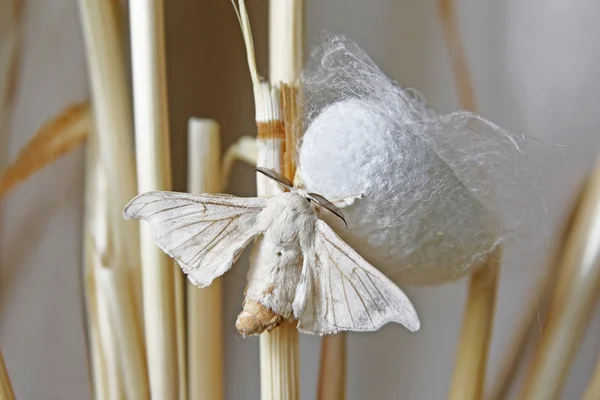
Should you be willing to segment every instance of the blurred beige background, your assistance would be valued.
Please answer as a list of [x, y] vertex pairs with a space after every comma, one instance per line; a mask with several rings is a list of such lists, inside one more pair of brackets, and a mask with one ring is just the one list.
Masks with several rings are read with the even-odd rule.
[[[600, 82], [597, 77], [600, 66], [600, 2], [593, 0], [553, 1], [531, 0], [461, 0], [456, 2], [462, 35], [474, 81], [480, 112], [487, 118], [509, 129], [565, 146], [566, 160], [545, 159], [545, 172], [553, 182], [548, 187], [548, 221], [539, 221], [539, 234], [554, 233], [600, 148]], [[83, 184], [83, 154], [80, 150], [49, 167], [8, 196], [0, 210], [0, 342], [19, 400], [90, 398], [86, 359], [81, 280], [81, 231]], [[221, 122], [225, 148], [240, 135], [254, 133], [251, 87], [240, 33], [229, 1], [167, 1], [167, 41], [175, 189], [184, 190], [186, 178], [185, 130], [190, 116], [212, 117]], [[408, 290], [420, 313], [423, 327], [419, 334], [410, 334], [397, 326], [388, 326], [375, 334], [349, 334], [348, 399], [390, 399], [425, 400], [445, 398], [449, 387], [465, 297], [465, 280], [443, 286]], [[431, 102], [449, 109], [457, 106], [457, 95], [434, 0], [306, 0], [306, 44], [314, 44], [323, 31], [343, 32], [358, 42], [392, 78], [420, 89]], [[42, 123], [70, 103], [87, 97], [87, 78], [76, 0], [25, 0], [24, 7], [23, 53], [16, 101], [7, 135], [0, 138], [0, 166], [12, 159]], [[226, 395], [229, 400], [259, 398], [258, 339], [242, 339], [234, 329], [234, 319], [240, 308], [247, 264], [241, 262], [225, 276]], [[490, 383], [497, 372], [502, 356], [541, 264], [510, 253], [502, 275], [489, 370]], [[597, 309], [563, 393], [563, 399], [579, 399], [600, 352], [600, 316]], [[301, 336], [301, 398], [314, 399], [320, 338]], [[266, 74], [266, 0], [249, 1], [261, 73]], [[247, 167], [237, 165], [229, 189], [236, 195], [253, 195], [253, 175]], [[6, 74], [8, 52], [2, 10], [12, 0], [0, 0], [0, 74]]]

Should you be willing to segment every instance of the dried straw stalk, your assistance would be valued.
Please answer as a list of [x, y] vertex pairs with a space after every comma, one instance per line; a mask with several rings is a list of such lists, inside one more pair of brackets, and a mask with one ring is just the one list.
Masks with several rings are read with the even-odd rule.
[[85, 102], [71, 105], [64, 110], [56, 117], [42, 126], [35, 135], [20, 152], [16, 160], [5, 169], [0, 177], [0, 198], [4, 197], [9, 191], [49, 164], [79, 147], [87, 138], [92, 127], [92, 123], [89, 103]]
[[[165, 53], [164, 14], [164, 0], [137, 0], [129, 2], [133, 79], [133, 83], [138, 189], [140, 193], [155, 190], [171, 190], [171, 178]], [[184, 333], [183, 318], [177, 319], [176, 306], [183, 313], [183, 275], [168, 256], [156, 246], [150, 227], [142, 224], [141, 229], [142, 280], [147, 362], [151, 392], [153, 398], [176, 399], [186, 390], [185, 371], [177, 371], [185, 365], [185, 360], [178, 360], [178, 355], [186, 356], [178, 347], [178, 332]]]
[[595, 169], [591, 176], [574, 219], [572, 228], [565, 243], [565, 249], [560, 261], [559, 273], [556, 279], [557, 284], [554, 290], [549, 310], [548, 320], [539, 345], [534, 356], [532, 365], [527, 375], [521, 395], [522, 399], [532, 400], [541, 399], [551, 399], [560, 397], [573, 358], [590, 319], [600, 287], [600, 158], [598, 158]]
[[15, 400], [15, 396], [14, 393], [3, 357], [1, 350], [0, 353], [0, 400]]
[[[133, 302], [127, 300], [128, 287], [123, 287], [127, 282], [126, 269], [110, 268], [111, 259], [109, 243], [111, 238], [110, 225], [110, 193], [103, 166], [98, 156], [96, 142], [96, 135], [91, 135], [87, 151], [86, 210], [84, 245], [85, 257], [85, 292], [92, 373], [94, 381], [94, 391], [98, 398], [135, 398], [146, 399], [149, 395], [146, 381], [145, 370], [139, 371], [135, 368], [138, 362], [143, 362], [143, 347], [135, 331], [127, 329], [127, 322], [135, 319], [136, 311]], [[120, 349], [124, 346], [132, 343], [135, 347], [124, 352]]]
[[498, 275], [501, 258], [501, 249], [498, 248], [488, 256], [487, 263], [482, 269], [474, 272], [470, 279], [466, 309], [458, 349], [458, 353], [449, 398], [453, 400], [478, 399], [483, 398], [489, 349], [492, 333]]
[[[118, 365], [115, 357], [116, 353], [108, 354], [111, 348], [103, 349], [103, 342], [114, 342], [108, 319], [101, 321], [100, 317], [95, 269], [101, 266], [100, 256], [97, 251], [96, 241], [100, 248], [106, 240], [105, 220], [101, 222], [100, 218], [106, 218], [106, 210], [102, 207], [106, 204], [105, 191], [106, 193], [105, 183], [99, 167], [99, 159], [95, 135], [90, 138], [86, 147], [84, 240], [83, 246], [84, 260], [83, 264], [84, 292], [86, 311], [88, 343], [92, 385], [95, 399], [103, 399], [110, 398], [111, 388], [109, 381], [109, 366], [106, 358], [111, 358], [112, 382], [119, 382], [114, 375], [118, 376]], [[120, 386], [116, 384], [112, 387], [117, 396], [122, 396]], [[111, 338], [102, 338], [103, 333]], [[105, 331], [100, 330], [102, 325]]]
[[100, 328], [108, 331], [104, 338], [111, 338], [114, 342], [104, 343], [112, 349], [109, 354], [119, 366], [121, 384], [115, 383], [115, 389], [121, 385], [127, 398], [136, 399], [149, 399], [144, 352], [144, 337], [142, 333], [139, 245], [138, 224], [127, 223], [122, 217], [122, 209], [136, 193], [136, 186], [131, 109], [123, 46], [120, 3], [101, 0], [80, 0], [80, 9], [87, 54], [93, 107], [98, 143], [99, 165], [106, 182], [106, 192], [102, 195], [106, 202], [104, 215], [98, 217], [105, 226], [106, 234], [102, 241], [96, 238], [94, 244], [99, 255], [100, 265], [95, 270], [99, 321]]
[[[171, 170], [169, 148], [169, 120], [167, 100], [166, 69], [165, 61], [164, 4], [163, 0], [137, 0], [129, 3], [129, 8], [133, 73], [133, 89], [136, 141], [136, 154], [138, 177], [138, 191], [142, 193], [152, 190], [171, 190]], [[183, 277], [179, 269], [173, 266], [173, 261], [156, 246], [150, 227], [143, 224], [140, 229], [140, 236], [142, 255], [142, 284], [144, 296], [144, 318], [146, 334], [146, 354], [148, 361], [148, 374], [152, 397], [168, 399], [175, 399], [186, 390], [185, 372], [177, 370], [185, 365], [185, 360], [178, 360], [178, 355], [184, 355], [178, 348], [178, 332], [184, 332], [183, 319], [178, 321], [176, 307], [183, 310]]]
[[22, 0], [12, 0], [3, 2], [1, 9], [4, 18], [2, 26], [0, 26], [0, 39], [4, 50], [8, 56], [0, 66], [0, 169], [1, 171], [7, 161], [8, 153], [8, 148], [9, 132], [11, 116], [17, 91], [23, 50], [23, 26], [22, 22], [23, 8]]
[[583, 396], [582, 400], [596, 400], [600, 398], [600, 357], [595, 368], [595, 370], [589, 382], [585, 392]]
[[[298, 80], [301, 62], [302, 16], [300, 0], [279, 0], [270, 2], [270, 83], [262, 81], [257, 73], [252, 38], [244, 1], [239, 0], [239, 15], [247, 51], [255, 99], [257, 129], [258, 165], [272, 169], [292, 179], [295, 172], [295, 146], [300, 128], [300, 111], [297, 106], [297, 97], [299, 93]], [[299, 398], [298, 373], [298, 334], [294, 322], [287, 321], [270, 333], [263, 333], [260, 338], [261, 394], [262, 399], [274, 399], [293, 400]], [[259, 196], [270, 197], [280, 192], [276, 184], [260, 174], [257, 178], [257, 191]]]
[[541, 313], [543, 319], [547, 311], [545, 305], [550, 295], [551, 290], [556, 281], [556, 274], [559, 265], [560, 257], [564, 250], [564, 244], [572, 227], [573, 221], [583, 193], [579, 193], [563, 226], [560, 230], [561, 234], [553, 246], [553, 250], [548, 260], [548, 265], [540, 274], [532, 291], [533, 295], [523, 311], [517, 328], [514, 333], [510, 343], [507, 347], [500, 371], [494, 379], [494, 385], [489, 396], [490, 400], [502, 400], [506, 399], [513, 384], [520, 364], [526, 353], [526, 348], [531, 341], [533, 330], [538, 327]]
[[342, 400], [346, 398], [346, 334], [342, 332], [337, 334], [324, 337], [322, 341], [320, 368], [317, 399], [321, 400]]
[[[278, 160], [278, 164], [258, 164], [269, 167], [275, 167], [293, 182], [296, 165], [296, 145], [301, 129], [301, 112], [297, 103], [300, 90], [299, 83], [302, 61], [301, 57], [303, 40], [303, 0], [270, 0], [269, 5], [269, 57], [270, 85], [279, 96], [279, 118], [272, 119], [273, 125], [263, 130], [259, 122], [258, 138], [259, 142], [264, 141], [267, 149], [269, 142], [275, 143], [278, 148], [283, 148], [283, 160]], [[261, 395], [263, 399], [286, 399], [293, 400], [299, 398], [299, 389], [298, 374], [299, 370], [298, 343], [298, 333], [295, 322], [287, 321], [270, 333], [263, 333], [260, 338], [261, 370]], [[271, 195], [267, 193], [259, 193], [259, 195]]]
[[[9, 60], [8, 58], [6, 73], [2, 72], [0, 76], [0, 170], [4, 168], [5, 158], [7, 154], [7, 148], [9, 120], [16, 91], [16, 85], [19, 69], [21, 48], [20, 11], [19, 2], [15, 1], [10, 1], [3, 10], [11, 14], [10, 22], [5, 31], [10, 37], [2, 42], [9, 48]], [[1, 350], [0, 351], [0, 399], [5, 400], [14, 400], [15, 396]]]
[[[221, 400], [223, 396], [222, 294], [221, 279], [216, 279], [209, 287], [200, 289], [189, 283], [187, 289], [187, 308], [189, 387], [189, 400], [201, 400], [208, 399]], [[215, 193], [220, 192], [224, 183], [221, 178], [219, 126], [214, 120], [191, 118], [188, 125], [188, 190], [193, 193]]]
[[[472, 274], [470, 281], [466, 308], [458, 350], [456, 363], [449, 396], [453, 400], [482, 399], [484, 390], [488, 355], [493, 328], [494, 311], [502, 249], [497, 247], [488, 257], [486, 264]], [[454, 12], [454, 5], [452, 0], [438, 0], [438, 7], [444, 31], [444, 35], [451, 57], [461, 105], [464, 110], [476, 111], [476, 101], [464, 50], [462, 46]]]

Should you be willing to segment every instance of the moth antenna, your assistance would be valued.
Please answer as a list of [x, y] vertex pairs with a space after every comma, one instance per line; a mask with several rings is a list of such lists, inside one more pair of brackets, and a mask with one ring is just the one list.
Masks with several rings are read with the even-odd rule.
[[257, 167], [253, 170], [264, 175], [285, 187], [290, 190], [294, 189], [294, 185], [289, 179], [278, 173], [270, 169], [263, 167]]
[[348, 226], [347, 222], [341, 210], [331, 202], [323, 196], [316, 193], [308, 193], [309, 198], [320, 206], [326, 209], [332, 213], [340, 218], [344, 223], [347, 228]]

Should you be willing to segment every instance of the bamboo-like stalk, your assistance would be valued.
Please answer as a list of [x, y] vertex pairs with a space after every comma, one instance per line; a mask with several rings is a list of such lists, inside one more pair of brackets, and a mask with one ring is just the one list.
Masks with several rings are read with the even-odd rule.
[[[124, 393], [126, 399], [149, 399], [148, 387], [146, 383], [146, 370], [137, 367], [143, 360], [143, 343], [135, 330], [129, 328], [128, 321], [135, 321], [137, 310], [133, 301], [126, 277], [127, 271], [119, 268], [96, 268], [95, 278], [99, 284], [98, 286], [102, 293], [102, 298], [106, 305], [111, 329], [114, 329], [114, 336], [117, 340], [117, 347], [119, 358], [119, 373], [123, 378]], [[133, 348], [124, 349], [124, 343], [132, 344]]]
[[[188, 282], [187, 290], [188, 343], [189, 388], [189, 400], [202, 400], [207, 399], [221, 400], [223, 396], [222, 292], [220, 279], [216, 279], [209, 287], [200, 289]], [[193, 193], [215, 193], [221, 191], [223, 184], [220, 171], [220, 139], [219, 126], [214, 120], [191, 118], [188, 125], [188, 190]]]
[[94, 277], [94, 256], [92, 247], [90, 241], [86, 240], [84, 251], [85, 255], [84, 289], [86, 293], [86, 307], [88, 330], [88, 350], [91, 376], [91, 382], [95, 399], [102, 399], [109, 398], [108, 371], [106, 361], [101, 342], [98, 314], [96, 287], [96, 283]]
[[322, 400], [343, 400], [346, 396], [346, 334], [343, 332], [335, 335], [330, 335], [323, 338], [321, 350], [321, 357], [319, 378], [317, 399]]
[[270, 333], [263, 333], [260, 338], [261, 386], [261, 397], [263, 400], [270, 399], [299, 399], [298, 364], [298, 333], [295, 321], [286, 321]]
[[[88, 185], [88, 191], [86, 225], [89, 229], [85, 238], [88, 247], [95, 286], [86, 293], [86, 297], [93, 300], [95, 295], [95, 310], [91, 308], [89, 317], [97, 317], [97, 333], [105, 368], [106, 387], [102, 391], [111, 399], [145, 399], [149, 398], [145, 369], [136, 368], [140, 363], [144, 364], [143, 345], [138, 332], [139, 326], [130, 329], [129, 321], [135, 321], [136, 308], [132, 298], [133, 292], [129, 289], [126, 268], [111, 268], [110, 240], [112, 235], [110, 224], [111, 203], [109, 185], [106, 178], [103, 163], [89, 151], [87, 155], [94, 159], [87, 162], [95, 173]], [[94, 148], [95, 141], [93, 135], [90, 144]], [[90, 332], [95, 332], [94, 326], [90, 326]], [[88, 309], [94, 304], [92, 300], [88, 305]], [[134, 347], [122, 349], [125, 345]]]
[[599, 358], [595, 370], [589, 382], [585, 392], [583, 396], [582, 400], [595, 400], [600, 399], [600, 357]]
[[174, 269], [174, 290], [175, 310], [177, 350], [178, 392], [178, 396], [179, 400], [188, 400], [188, 387], [187, 332], [186, 303], [186, 286], [185, 277], [180, 273], [178, 265], [173, 265]]
[[[118, 339], [112, 325], [108, 303], [107, 295], [103, 289], [102, 281], [96, 277], [101, 271], [103, 267], [98, 254], [94, 254], [92, 261], [93, 263], [96, 301], [97, 305], [98, 331], [99, 343], [105, 370], [105, 389], [102, 390], [106, 395], [108, 399], [125, 399], [124, 390], [124, 380], [120, 370], [120, 361], [118, 345]], [[96, 387], [102, 383], [95, 381], [94, 386]], [[149, 399], [149, 396], [144, 397]]]
[[454, 6], [454, 0], [438, 0], [438, 10], [440, 14], [444, 36], [451, 60], [460, 102], [463, 109], [475, 112], [476, 108], [474, 89], [469, 70], [467, 66], [468, 64], [460, 36], [459, 28], [457, 23]]
[[[109, 262], [108, 256], [110, 235], [109, 230], [109, 203], [107, 181], [97, 148], [97, 135], [91, 135], [87, 148], [86, 159], [87, 169], [89, 173], [86, 177], [86, 191], [85, 248], [86, 262], [89, 262], [91, 271], [86, 275], [86, 283], [93, 283], [92, 287], [86, 287], [85, 295], [88, 314], [88, 331], [94, 336], [97, 328], [99, 349], [90, 348], [93, 365], [103, 361], [103, 371], [93, 371], [94, 387], [105, 394], [108, 399], [124, 399], [124, 386], [123, 377], [120, 371], [120, 361], [117, 336], [111, 320], [106, 291], [102, 286], [102, 282], [98, 279], [98, 275], [104, 267], [103, 263]], [[101, 354], [96, 354], [96, 349]]]
[[[97, 0], [80, 0], [80, 9], [87, 54], [91, 88], [91, 97], [98, 141], [98, 146], [101, 164], [110, 186], [110, 197], [115, 206], [111, 208], [109, 217], [112, 228], [111, 237], [111, 244], [116, 257], [123, 258], [114, 266], [131, 269], [136, 275], [134, 281], [139, 279], [139, 225], [126, 222], [122, 216], [122, 209], [136, 194], [136, 185], [135, 163], [133, 147], [133, 127], [127, 75], [122, 32], [120, 2]], [[141, 293], [138, 282], [134, 282], [139, 299], [137, 301], [141, 310]]]
[[453, 375], [449, 398], [453, 400], [477, 400], [483, 398], [487, 362], [492, 331], [497, 284], [501, 255], [501, 248], [497, 248], [493, 253], [488, 256], [487, 265], [483, 268], [473, 273], [470, 279], [465, 315], [463, 321], [461, 335], [458, 347], [456, 364]]
[[528, 302], [506, 351], [503, 355], [503, 360], [501, 369], [494, 381], [494, 386], [490, 395], [490, 400], [501, 400], [505, 399], [509, 392], [513, 383], [519, 365], [525, 353], [526, 348], [530, 341], [530, 335], [540, 308], [554, 280], [553, 273], [553, 265], [551, 265], [548, 271], [543, 271], [536, 282], [535, 286], [532, 290], [533, 295], [531, 300]]
[[[282, 140], [283, 152], [279, 165], [261, 164], [270, 168], [275, 166], [290, 180], [294, 180], [295, 166], [296, 144], [300, 129], [301, 114], [297, 106], [297, 97], [300, 91], [298, 79], [301, 71], [303, 31], [303, 0], [270, 0], [269, 5], [269, 78], [271, 87], [279, 93], [279, 101], [280, 117], [277, 119], [283, 123], [283, 135], [276, 138], [271, 134], [278, 135], [277, 129], [266, 133], [263, 138], [259, 129], [258, 140], [271, 141]], [[298, 333], [294, 322], [288, 321], [270, 333], [263, 333], [260, 338], [261, 372], [261, 395], [263, 399], [286, 399], [293, 400], [299, 398], [299, 389], [298, 374], [299, 370]], [[270, 194], [259, 192], [259, 195]]]
[[[293, 180], [295, 169], [295, 140], [300, 129], [299, 122], [299, 111], [296, 103], [299, 90], [297, 80], [299, 73], [302, 30], [301, 1], [293, 0], [283, 0], [270, 3], [271, 67], [271, 76], [270, 83], [262, 81], [257, 72], [252, 37], [244, 0], [239, 0], [239, 16], [247, 51], [248, 63], [253, 84], [256, 111], [258, 158], [257, 165], [275, 170]], [[293, 400], [299, 398], [298, 375], [298, 333], [293, 322], [287, 321], [270, 333], [264, 332], [260, 338], [261, 396], [264, 399], [276, 399]], [[268, 197], [280, 193], [278, 185], [260, 174], [257, 178], [257, 192], [259, 196]]]
[[98, 307], [98, 297], [96, 288], [95, 271], [98, 255], [94, 242], [97, 235], [107, 235], [104, 228], [95, 224], [97, 216], [102, 213], [99, 206], [103, 203], [99, 198], [101, 190], [99, 186], [101, 185], [96, 141], [94, 136], [90, 136], [86, 150], [85, 183], [85, 206], [83, 256], [83, 283], [87, 325], [89, 362], [94, 398], [99, 399], [109, 398], [108, 369], [105, 355], [102, 348]]
[[179, 270], [179, 266], [172, 262], [174, 271], [174, 291], [176, 327], [177, 365], [178, 396], [179, 400], [188, 400], [188, 387], [187, 332], [186, 303], [186, 282], [185, 278]]
[[[169, 150], [169, 127], [167, 97], [164, 33], [164, 2], [160, 0], [137, 0], [129, 2], [133, 79], [134, 108], [136, 141], [136, 154], [138, 177], [138, 191], [142, 193], [153, 190], [171, 190], [171, 174]], [[175, 293], [175, 279], [182, 279], [182, 274], [169, 258], [156, 246], [150, 227], [142, 224], [141, 231], [142, 279], [147, 362], [152, 398], [176, 399], [179, 395], [180, 377], [186, 376], [183, 372], [179, 375], [178, 370], [177, 332], [176, 301], [182, 301], [183, 293]]]
[[598, 158], [595, 169], [590, 178], [574, 220], [572, 228], [565, 244], [565, 249], [560, 262], [560, 269], [550, 306], [547, 324], [527, 375], [520, 398], [530, 400], [559, 398], [572, 361], [589, 320], [600, 289], [600, 158]]
[[93, 110], [97, 135], [100, 168], [106, 180], [106, 192], [102, 195], [106, 202], [106, 211], [103, 217], [106, 232], [105, 243], [95, 242], [99, 256], [95, 274], [100, 332], [109, 377], [114, 376], [115, 380], [108, 379], [111, 394], [120, 397], [121, 391], [129, 399], [148, 399], [149, 395], [144, 354], [144, 336], [142, 332], [139, 245], [138, 225], [126, 222], [122, 217], [122, 209], [136, 193], [136, 187], [131, 108], [124, 55], [120, 9], [120, 3], [101, 0], [80, 0], [80, 9], [88, 62]]
[[[463, 322], [449, 398], [453, 400], [474, 400], [482, 398], [484, 390], [488, 355], [492, 332], [499, 271], [502, 248], [497, 248], [489, 255], [485, 266], [473, 273], [470, 279], [466, 310]], [[438, 0], [438, 7], [446, 41], [452, 61], [461, 107], [466, 110], [476, 112], [476, 104], [474, 90], [455, 17], [453, 0]]]
[[0, 400], [15, 400], [15, 397], [11, 382], [8, 373], [4, 360], [1, 350], [0, 351]]

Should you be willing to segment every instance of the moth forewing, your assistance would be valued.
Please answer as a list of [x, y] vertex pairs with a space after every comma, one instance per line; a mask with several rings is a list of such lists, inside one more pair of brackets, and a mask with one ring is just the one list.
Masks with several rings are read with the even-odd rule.
[[207, 286], [215, 279], [227, 271], [237, 259], [242, 250], [260, 233], [256, 222], [259, 214], [267, 206], [267, 200], [262, 198], [240, 198], [232, 196], [203, 194], [199, 195], [171, 192], [154, 191], [139, 195], [126, 206], [124, 216], [128, 219], [136, 218], [143, 219], [150, 223], [158, 246], [177, 261], [191, 282], [201, 287]]

